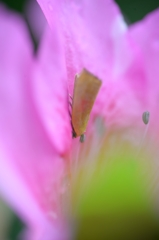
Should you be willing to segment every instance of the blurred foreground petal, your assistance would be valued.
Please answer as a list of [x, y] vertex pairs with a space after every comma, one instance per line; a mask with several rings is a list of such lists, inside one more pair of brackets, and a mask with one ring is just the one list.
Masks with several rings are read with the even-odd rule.
[[[58, 187], [55, 185], [60, 183], [60, 179], [63, 172], [63, 163], [61, 157], [57, 154], [52, 145], [37, 113], [33, 99], [31, 85], [32, 87], [34, 61], [32, 48], [25, 24], [20, 17], [7, 11], [2, 5], [0, 11], [0, 43], [0, 77], [1, 81], [0, 94], [0, 147], [1, 145], [0, 158], [1, 165], [0, 172], [0, 181], [1, 191], [13, 208], [19, 213], [22, 218], [33, 230], [33, 232], [29, 239], [43, 239], [43, 235], [47, 239], [51, 239], [55, 235], [55, 230], [51, 223], [53, 221], [52, 217], [60, 212], [57, 196]], [[54, 188], [54, 194], [51, 193]], [[55, 209], [56, 214], [53, 213]]]

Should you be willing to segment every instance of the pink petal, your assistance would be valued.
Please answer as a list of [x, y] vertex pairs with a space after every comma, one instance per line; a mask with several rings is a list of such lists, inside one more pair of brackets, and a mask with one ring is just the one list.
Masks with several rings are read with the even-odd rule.
[[[74, 78], [76, 73], [80, 72], [83, 67], [85, 67], [104, 81], [108, 81], [116, 77], [128, 67], [131, 60], [131, 55], [125, 50], [129, 49], [129, 45], [127, 41], [123, 41], [127, 27], [117, 6], [114, 2], [110, 0], [72, 1], [57, 1], [53, 0], [49, 1], [43, 0], [38, 0], [41, 7], [44, 12], [51, 27], [54, 27], [54, 22], [58, 22], [60, 30], [62, 31], [65, 37], [64, 44], [65, 44], [66, 60], [68, 74], [68, 78], [71, 94], [73, 88]], [[124, 61], [124, 55], [127, 56]], [[121, 60], [123, 61], [121, 65]], [[112, 74], [113, 71], [114, 77]]]
[[[151, 125], [157, 138], [158, 138], [158, 122], [157, 120], [159, 117], [158, 105], [159, 101], [159, 86], [158, 82], [159, 76], [159, 29], [158, 25], [159, 19], [159, 9], [158, 9], [147, 15], [144, 19], [137, 23], [131, 26], [129, 30], [129, 34], [132, 40], [137, 47], [140, 55], [141, 62], [140, 66], [144, 69], [145, 77], [147, 83], [148, 91], [147, 99], [148, 101], [147, 106], [147, 110], [150, 111], [151, 121]], [[143, 91], [143, 89], [140, 90]]]
[[27, 20], [29, 24], [29, 26], [36, 41], [39, 42], [44, 32], [45, 28], [47, 24], [46, 20], [39, 6], [36, 1], [28, 0], [30, 1], [26, 1], [25, 10]]
[[[44, 127], [37, 113], [33, 99], [32, 91], [33, 75], [33, 53], [32, 48], [25, 24], [20, 17], [7, 11], [2, 5], [0, 11], [0, 77], [1, 81], [0, 90], [0, 167], [0, 190], [14, 209], [19, 213], [25, 222], [33, 228], [34, 234], [32, 239], [52, 239], [55, 233], [54, 226], [58, 224], [61, 212], [59, 200], [59, 196], [61, 193], [64, 169], [64, 163], [55, 148], [51, 143]], [[45, 237], [40, 237], [45, 233]]]
[[43, 39], [38, 56], [39, 61], [36, 68], [35, 73], [33, 89], [34, 87], [34, 95], [38, 110], [50, 138], [60, 152], [64, 152], [69, 149], [72, 137], [71, 120], [69, 113], [69, 102], [66, 68], [64, 54], [61, 42], [60, 36], [58, 33], [57, 28], [54, 28], [54, 31], [52, 33], [48, 28]]
[[148, 15], [141, 21], [131, 26], [129, 31], [130, 35], [134, 42], [140, 50], [140, 53], [142, 57], [142, 61], [146, 77], [146, 78], [148, 82], [149, 92], [153, 91], [153, 94], [158, 95], [159, 87], [158, 88], [159, 69], [158, 65], [159, 61], [159, 30], [158, 26], [159, 18], [159, 9], [158, 9]]
[[[20, 215], [24, 222], [28, 225], [29, 229], [28, 234], [30, 234], [30, 237], [25, 239], [35, 240], [46, 239], [53, 239], [51, 238], [44, 238], [45, 235], [46, 237], [46, 231], [47, 229], [47, 234], [51, 233], [50, 234], [52, 237], [57, 235], [56, 231], [57, 231], [54, 227], [47, 219], [34, 196], [33, 195], [28, 186], [22, 178], [21, 176], [14, 165], [9, 159], [8, 157], [4, 155], [1, 150], [0, 161], [0, 166], [1, 164], [0, 172], [0, 191], [3, 196], [7, 201], [10, 206]], [[52, 231], [49, 230], [49, 226], [52, 227]], [[3, 145], [2, 143], [1, 146]]]
[[[75, 74], [81, 71], [84, 66], [86, 68], [96, 75], [103, 81], [103, 85], [95, 103], [92, 113], [92, 117], [99, 115], [104, 116], [108, 124], [125, 124], [126, 121], [129, 126], [129, 121], [134, 114], [137, 115], [136, 109], [141, 110], [141, 106], [135, 97], [140, 97], [140, 92], [141, 86], [146, 79], [139, 77], [143, 75], [142, 69], [135, 63], [138, 55], [131, 41], [127, 35], [128, 29], [117, 6], [114, 1], [109, 0], [77, 1], [73, 0], [65, 1], [64, 0], [58, 1], [53, 0], [49, 1], [43, 0], [38, 0], [39, 3], [50, 25], [53, 30], [55, 24], [57, 25], [59, 30], [63, 36], [63, 43], [65, 47], [65, 54], [67, 69], [67, 76], [69, 88], [69, 91], [72, 95]], [[132, 79], [138, 79], [135, 81]]]

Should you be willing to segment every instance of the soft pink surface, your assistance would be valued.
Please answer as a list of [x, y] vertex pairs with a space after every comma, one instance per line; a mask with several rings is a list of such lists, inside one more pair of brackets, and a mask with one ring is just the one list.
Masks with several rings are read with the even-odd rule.
[[[86, 68], [95, 74], [104, 81], [111, 80], [107, 77], [112, 74], [112, 69], [114, 66], [114, 56], [119, 55], [119, 50], [118, 46], [126, 30], [126, 26], [119, 11], [117, 6], [115, 5], [113, 1], [94, 0], [93, 2], [87, 0], [79, 1], [64, 1], [66, 0], [58, 1], [53, 0], [47, 1], [38, 1], [40, 4], [52, 29], [54, 26], [55, 22], [58, 24], [60, 29], [63, 33], [63, 38], [66, 56], [66, 61], [68, 77], [68, 80], [70, 84], [70, 90], [72, 94], [72, 91], [75, 74], [81, 71], [84, 66]], [[122, 64], [118, 61], [117, 57], [115, 60], [124, 68], [125, 63], [127, 65], [127, 61]], [[123, 44], [123, 48], [125, 48], [127, 44]], [[126, 52], [121, 54], [127, 54]], [[115, 66], [117, 68], [119, 67]]]
[[64, 56], [64, 50], [62, 47], [60, 36], [56, 27], [55, 27], [52, 33], [49, 28], [46, 31], [39, 49], [38, 56], [38, 60], [36, 66], [34, 77], [33, 86], [33, 93], [37, 108], [45, 126], [48, 134], [50, 138], [57, 148], [58, 152], [63, 153], [69, 150], [72, 137], [71, 120], [69, 113], [69, 103], [68, 86], [67, 81], [66, 68]]
[[[142, 126], [141, 116], [143, 111], [150, 109], [155, 120], [156, 103], [158, 103], [158, 79], [159, 75], [158, 62], [158, 50], [159, 32], [157, 25], [159, 15], [158, 10], [139, 23], [127, 28], [122, 18], [120, 11], [114, 2], [110, 0], [85, 0], [81, 1], [49, 0], [38, 0], [52, 29], [52, 33], [47, 29], [40, 46], [38, 53], [38, 61], [34, 60], [32, 48], [26, 28], [21, 18], [7, 11], [1, 6], [0, 11], [0, 76], [1, 82], [0, 91], [0, 187], [2, 194], [33, 230], [27, 239], [60, 239], [59, 234], [65, 232], [59, 230], [62, 217], [60, 197], [64, 190], [65, 176], [64, 154], [69, 152], [71, 141], [71, 128], [68, 107], [68, 93], [72, 94], [75, 74], [80, 72], [83, 66], [102, 79], [103, 85], [92, 112], [91, 119], [97, 116], [105, 116], [106, 126], [135, 126], [137, 120]], [[153, 100], [155, 103], [153, 108]]]
[[[158, 25], [159, 19], [159, 8], [153, 12], [148, 15], [141, 21], [136, 24], [132, 25], [129, 30], [129, 34], [132, 40], [137, 47], [140, 55], [141, 63], [142, 68], [143, 68], [145, 80], [147, 82], [148, 90], [148, 100], [151, 105], [152, 109], [156, 111], [157, 110], [156, 108], [159, 102], [159, 48], [159, 29]], [[142, 92], [142, 87], [141, 90]]]
[[29, 24], [29, 26], [36, 41], [39, 42], [44, 32], [45, 28], [47, 24], [46, 18], [45, 17], [40, 7], [36, 1], [29, 0], [27, 1], [26, 2], [25, 7], [24, 11], [25, 10], [26, 17]]
[[[22, 19], [17, 15], [7, 11], [2, 5], [0, 11], [0, 77], [1, 81], [0, 90], [0, 166], [0, 182], [1, 192], [14, 209], [19, 213], [22, 218], [34, 230], [28, 239], [53, 239], [58, 228], [58, 223], [55, 230], [53, 222], [58, 218], [61, 213], [61, 209], [59, 203], [59, 196], [61, 188], [61, 181], [63, 176], [64, 164], [56, 148], [56, 132], [59, 132], [57, 128], [55, 134], [55, 144], [51, 144], [46, 131], [38, 114], [33, 99], [33, 72], [34, 64], [33, 53], [26, 27]], [[62, 150], [65, 143], [61, 142]], [[57, 133], [57, 138], [60, 136]]]
[[145, 110], [147, 98], [147, 83], [144, 77], [145, 73], [142, 67], [138, 49], [128, 34], [128, 28], [125, 23], [118, 7], [112, 0], [85, 0], [81, 1], [69, 0], [67, 1], [63, 0], [59, 1], [53, 0], [48, 1], [42, 0], [38, 0], [39, 3], [53, 31], [55, 23], [58, 27], [59, 31], [63, 37], [63, 44], [65, 51], [65, 58], [67, 70], [67, 80], [70, 94], [72, 94], [73, 90], [75, 74], [79, 73], [82, 69], [84, 67], [99, 77], [103, 81], [103, 85], [95, 103], [91, 116], [95, 116], [99, 114], [105, 118], [107, 126], [120, 125], [130, 125], [131, 118], [133, 123], [141, 118], [141, 112]]

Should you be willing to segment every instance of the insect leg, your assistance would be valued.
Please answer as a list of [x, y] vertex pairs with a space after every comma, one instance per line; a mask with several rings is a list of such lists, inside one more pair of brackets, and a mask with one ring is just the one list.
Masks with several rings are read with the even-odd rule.
[[71, 98], [72, 101], [73, 99], [73, 98], [69, 93], [69, 97]]
[[[71, 120], [72, 131], [72, 138], [76, 138], [76, 134], [73, 128], [72, 122]], [[69, 110], [69, 114], [71, 119], [72, 119], [72, 112], [70, 111], [70, 107]], [[69, 99], [69, 105], [71, 108], [72, 111], [72, 103]], [[73, 99], [73, 98], [69, 93], [69, 97], [71, 98], [72, 101]]]

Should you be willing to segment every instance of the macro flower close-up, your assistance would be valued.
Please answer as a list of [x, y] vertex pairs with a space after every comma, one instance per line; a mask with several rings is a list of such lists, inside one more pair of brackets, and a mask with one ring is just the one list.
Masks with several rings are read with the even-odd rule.
[[25, 226], [20, 230], [16, 239], [33, 240], [138, 239], [159, 239], [159, 182], [158, 171], [159, 151], [158, 147], [159, 139], [158, 111], [159, 97], [159, 27], [159, 8], [152, 11], [139, 21], [130, 24], [122, 13], [117, 3], [112, 0], [38, 0], [33, 3], [29, 1], [25, 8], [25, 17], [8, 8], [4, 3], [0, 5], [0, 131], [0, 195], [7, 207], [15, 213]]

